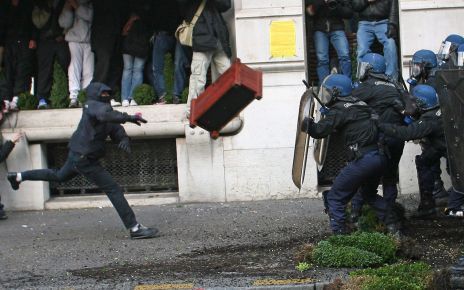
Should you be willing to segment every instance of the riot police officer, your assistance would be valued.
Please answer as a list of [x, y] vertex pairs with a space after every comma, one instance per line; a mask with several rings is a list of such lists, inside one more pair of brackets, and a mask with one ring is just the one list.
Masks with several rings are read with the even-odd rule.
[[414, 53], [412, 59], [410, 63], [409, 75], [409, 79], [407, 81], [409, 84], [411, 89], [415, 86], [419, 84], [426, 84], [430, 85], [435, 88], [435, 78], [434, 73], [438, 65], [437, 57], [433, 51], [429, 50], [422, 49]]
[[441, 69], [445, 69], [449, 66], [452, 66], [455, 62], [456, 64], [457, 53], [457, 49], [459, 45], [464, 44], [464, 39], [462, 36], [455, 34], [451, 34], [443, 41], [441, 45], [438, 53], [437, 56], [439, 60], [439, 66]]
[[415, 162], [419, 181], [420, 201], [418, 212], [425, 214], [433, 214], [436, 212], [435, 205], [435, 201], [432, 194], [434, 187], [434, 174], [433, 165], [440, 161], [440, 157], [446, 157], [446, 146], [441, 115], [441, 111], [439, 107], [437, 94], [434, 88], [428, 85], [421, 84], [414, 87], [411, 93], [416, 98], [421, 117], [408, 126], [400, 126], [392, 124], [384, 123], [379, 124], [379, 128], [383, 131], [386, 136], [391, 136], [405, 141], [420, 139], [420, 144], [422, 148], [421, 154], [416, 156]]
[[[353, 91], [353, 97], [363, 101], [373, 108], [379, 116], [379, 122], [400, 125], [404, 125], [403, 118], [403, 113], [405, 109], [404, 102], [399, 87], [389, 76], [385, 75], [386, 63], [385, 59], [382, 55], [374, 53], [368, 53], [362, 58], [358, 68], [358, 78], [361, 82]], [[388, 158], [386, 169], [382, 179], [383, 189], [383, 196], [390, 207], [394, 205], [396, 199], [398, 194], [397, 185], [399, 177], [398, 174], [398, 167], [404, 148], [404, 141], [398, 139], [393, 137], [387, 137], [382, 141], [386, 144], [385, 152]], [[351, 217], [353, 222], [356, 222], [361, 213], [363, 202], [361, 194], [357, 193], [351, 202], [352, 206]]]
[[376, 194], [379, 181], [383, 173], [387, 160], [379, 151], [377, 122], [375, 113], [366, 103], [351, 96], [352, 88], [351, 80], [346, 75], [329, 75], [324, 81], [320, 89], [321, 102], [327, 107], [328, 111], [323, 119], [316, 123], [312, 118], [306, 118], [302, 127], [302, 131], [307, 133], [314, 138], [323, 138], [328, 136], [335, 130], [339, 130], [344, 137], [344, 141], [348, 152], [350, 162], [342, 169], [335, 179], [333, 184], [326, 196], [331, 228], [334, 234], [346, 233], [347, 229], [345, 224], [346, 218], [345, 210], [348, 203], [355, 193], [359, 190], [366, 201], [375, 209], [379, 219], [392, 226], [394, 221], [387, 212], [387, 205], [384, 199]]
[[69, 143], [69, 153], [65, 164], [59, 169], [45, 169], [25, 171], [20, 173], [9, 172], [7, 178], [14, 190], [18, 189], [21, 182], [27, 180], [39, 180], [63, 182], [81, 174], [87, 179], [97, 185], [106, 193], [127, 229], [129, 229], [131, 238], [139, 239], [155, 237], [158, 231], [156, 228], [147, 228], [137, 222], [135, 215], [124, 196], [122, 188], [115, 182], [110, 174], [102, 167], [98, 160], [105, 154], [105, 141], [108, 136], [114, 141], [119, 142], [119, 148], [127, 153], [131, 152], [129, 138], [120, 123], [130, 122], [139, 125], [148, 122], [139, 115], [130, 115], [113, 110], [110, 104], [111, 96], [111, 89], [104, 84], [96, 82], [89, 85], [86, 90], [87, 101], [84, 106], [81, 119], [77, 129], [73, 134]]

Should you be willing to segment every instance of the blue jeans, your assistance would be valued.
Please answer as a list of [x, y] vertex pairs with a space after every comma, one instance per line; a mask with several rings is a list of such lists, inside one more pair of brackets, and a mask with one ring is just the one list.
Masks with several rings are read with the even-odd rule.
[[131, 100], [133, 96], [134, 89], [138, 86], [143, 83], [143, 71], [145, 59], [140, 58], [126, 54], [123, 54], [124, 67], [123, 71], [121, 89], [121, 100]]
[[346, 231], [345, 226], [346, 214], [345, 210], [348, 203], [359, 189], [363, 198], [368, 204], [372, 206], [380, 220], [385, 221], [387, 210], [387, 204], [383, 198], [377, 194], [377, 189], [380, 179], [383, 174], [387, 160], [384, 156], [380, 155], [378, 150], [374, 150], [363, 155], [360, 159], [349, 162], [340, 172], [335, 179], [331, 189], [327, 195], [327, 200], [329, 209], [330, 223], [331, 228], [334, 233], [340, 233]]
[[316, 31], [314, 34], [314, 42], [317, 58], [318, 60], [317, 71], [319, 82], [320, 84], [324, 79], [325, 77], [329, 75], [329, 40], [331, 44], [332, 44], [336, 51], [338, 56], [339, 64], [342, 74], [350, 78], [352, 72], [348, 41], [346, 37], [345, 32], [341, 30], [337, 30], [329, 33], [320, 31]]
[[188, 66], [188, 57], [182, 45], [176, 40], [174, 36], [163, 33], [160, 33], [155, 36], [153, 47], [153, 65], [154, 85], [155, 91], [158, 97], [165, 95], [167, 91], [165, 82], [164, 73], [165, 62], [164, 58], [166, 54], [175, 48], [174, 63], [174, 89], [173, 94], [176, 96], [181, 96], [186, 85], [187, 79], [186, 67]]
[[386, 70], [385, 74], [391, 77], [396, 80], [398, 79], [398, 63], [397, 49], [395, 41], [393, 38], [387, 38], [386, 34], [388, 27], [388, 19], [375, 22], [377, 21], [359, 21], [357, 33], [357, 59], [360, 63], [361, 58], [366, 54], [371, 52], [370, 48], [376, 38], [383, 46], [383, 52], [386, 62]]

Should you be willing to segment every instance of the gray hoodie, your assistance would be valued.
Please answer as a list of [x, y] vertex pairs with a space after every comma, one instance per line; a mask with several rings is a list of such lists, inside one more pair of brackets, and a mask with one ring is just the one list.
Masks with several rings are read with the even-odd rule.
[[67, 42], [90, 43], [91, 28], [93, 15], [93, 8], [91, 0], [78, 0], [79, 6], [76, 10], [71, 9], [64, 7], [62, 12], [59, 18], [59, 25], [66, 30], [65, 38]]

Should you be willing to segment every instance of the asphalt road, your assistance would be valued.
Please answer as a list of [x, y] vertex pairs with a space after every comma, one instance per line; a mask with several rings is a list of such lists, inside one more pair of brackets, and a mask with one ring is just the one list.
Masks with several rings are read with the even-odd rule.
[[[9, 220], [0, 221], [0, 289], [54, 288], [93, 289], [133, 289], [138, 285], [189, 284], [198, 287], [224, 287], [256, 285], [256, 280], [309, 278], [315, 281], [323, 281], [330, 278], [327, 273], [316, 269], [302, 274], [295, 270], [294, 253], [296, 248], [307, 242], [317, 241], [330, 234], [327, 216], [322, 213], [322, 203], [320, 199], [287, 200], [218, 204], [196, 204], [136, 207], [134, 209], [139, 221], [145, 225], [158, 227], [162, 233], [159, 238], [147, 240], [131, 240], [113, 208], [26, 212], [9, 212]], [[336, 271], [329, 275], [337, 275]]]

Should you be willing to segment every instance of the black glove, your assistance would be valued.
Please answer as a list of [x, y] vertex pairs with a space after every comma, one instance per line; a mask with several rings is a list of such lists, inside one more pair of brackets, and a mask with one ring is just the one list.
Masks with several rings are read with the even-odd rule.
[[127, 122], [130, 122], [135, 124], [139, 126], [141, 126], [141, 123], [147, 123], [147, 119], [146, 121], [145, 119], [141, 117], [142, 116], [137, 114], [135, 115], [129, 115], [128, 118]]
[[129, 138], [124, 138], [126, 139], [121, 140], [118, 145], [118, 148], [125, 152], [129, 154], [131, 154], [131, 150]]
[[312, 118], [310, 118], [306, 117], [302, 122], [301, 127], [301, 131], [307, 133], [308, 133], [309, 127], [314, 123], [314, 119]]
[[396, 25], [392, 24], [393, 23], [388, 23], [388, 26], [386, 34], [387, 38], [396, 38], [398, 34], [396, 33], [398, 33]]

